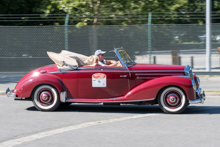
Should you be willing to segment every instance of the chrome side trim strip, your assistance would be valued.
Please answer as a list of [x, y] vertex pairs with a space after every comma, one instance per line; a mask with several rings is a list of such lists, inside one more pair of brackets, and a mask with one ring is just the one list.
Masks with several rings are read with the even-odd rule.
[[65, 104], [66, 100], [66, 91], [60, 93], [60, 98], [61, 102], [64, 102]]
[[150, 79], [154, 79], [159, 77], [136, 77], [136, 79], [147, 79], [145, 80]]
[[[115, 97], [117, 98], [112, 98], [102, 99], [73, 99], [75, 100], [89, 100], [87, 101], [92, 100], [104, 100], [115, 99], [119, 99], [124, 97]], [[72, 99], [74, 98], [66, 98], [68, 101], [68, 99]]]
[[179, 75], [179, 77], [182, 77], [190, 79], [190, 77], [189, 76], [185, 76]]
[[77, 99], [68, 98], [67, 97], [66, 102], [84, 102], [84, 103], [88, 102], [97, 103], [95, 102], [104, 103], [117, 103], [130, 102], [134, 102], [149, 101], [156, 99], [154, 98], [148, 99], [138, 100], [134, 100], [120, 101], [102, 101], [105, 100], [109, 100], [107, 99], [99, 99], [94, 101], [94, 99], [87, 99], [89, 101], [81, 101], [86, 99]]
[[[152, 75], [156, 76], [182, 76], [184, 75], [176, 74], [176, 75], [168, 73], [162, 73], [158, 74], [159, 73], [155, 74]], [[137, 73], [134, 75], [139, 76], [149, 76], [153, 74], [149, 73]]]
[[[89, 70], [91, 71], [65, 71], [61, 73], [72, 73], [76, 72], [83, 73], [88, 73], [93, 72], [95, 73], [100, 72], [98, 73], [103, 72], [124, 72], [128, 73], [128, 71], [115, 71], [109, 70], [111, 71], [97, 70], [93, 70], [95, 71]], [[49, 72], [52, 74], [60, 73], [62, 72]]]
[[[154, 100], [155, 98], [151, 98], [151, 99], [143, 99], [143, 100], [114, 101], [116, 104], [117, 102], [141, 102], [141, 101], [151, 101], [151, 100]], [[112, 103], [112, 102], [109, 102], [109, 103]], [[108, 101], [107, 101], [108, 102]], [[106, 102], [105, 102], [106, 103]]]
[[[135, 73], [139, 72], [152, 73], [159, 72], [164, 73], [179, 72], [185, 72], [181, 70], [171, 70], [173, 71], [169, 70], [163, 71], [158, 70], [154, 70], [146, 71], [148, 70], [138, 71], [129, 71], [131, 70], [125, 71], [119, 71], [105, 70], [97, 70], [83, 71], [75, 70], [73, 71], [63, 71], [62, 73], [79, 72], [85, 73], [92, 72], [127, 72], [125, 73], [133, 72], [137, 72]], [[50, 72], [51, 74], [60, 73], [62, 72]]]

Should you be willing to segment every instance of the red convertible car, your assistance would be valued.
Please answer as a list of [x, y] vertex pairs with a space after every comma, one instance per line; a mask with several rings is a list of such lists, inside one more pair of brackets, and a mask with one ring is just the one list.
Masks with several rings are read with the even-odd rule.
[[203, 103], [205, 99], [205, 93], [201, 91], [199, 78], [194, 74], [193, 74], [190, 66], [163, 65], [145, 64], [136, 64], [129, 55], [127, 51], [122, 48], [118, 48], [113, 50], [121, 63], [122, 67], [100, 66], [72, 66], [72, 68], [66, 69], [61, 69], [55, 64], [41, 67], [30, 72], [23, 77], [17, 84], [14, 90], [7, 89], [6, 92], [8, 97], [13, 97], [17, 100], [31, 100], [36, 108], [41, 111], [52, 111], [57, 109], [61, 105], [65, 105], [67, 106], [72, 103], [92, 103], [115, 104], [135, 104], [139, 105], [148, 104], [159, 104], [159, 107], [166, 113], [174, 114], [183, 112], [189, 104]]

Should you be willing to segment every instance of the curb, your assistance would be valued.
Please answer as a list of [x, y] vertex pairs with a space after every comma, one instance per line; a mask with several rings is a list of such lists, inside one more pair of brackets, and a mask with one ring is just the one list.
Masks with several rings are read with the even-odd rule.
[[4, 91], [0, 91], [0, 95], [6, 95], [6, 92]]
[[205, 95], [208, 96], [219, 96], [220, 98], [220, 93], [207, 93], [206, 91]]

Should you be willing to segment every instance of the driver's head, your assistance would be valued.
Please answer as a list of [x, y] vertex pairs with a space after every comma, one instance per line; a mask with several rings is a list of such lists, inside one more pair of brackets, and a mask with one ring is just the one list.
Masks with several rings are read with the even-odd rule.
[[96, 51], [94, 55], [98, 56], [98, 60], [101, 61], [103, 61], [104, 57], [104, 55], [106, 52], [107, 51], [97, 50]]

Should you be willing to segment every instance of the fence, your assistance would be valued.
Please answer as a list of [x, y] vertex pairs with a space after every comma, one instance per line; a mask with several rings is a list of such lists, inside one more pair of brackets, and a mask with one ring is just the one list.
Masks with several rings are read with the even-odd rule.
[[[53, 61], [49, 59], [46, 52], [48, 51], [59, 52], [65, 49], [86, 55], [93, 55], [96, 49], [101, 49], [107, 51], [111, 51], [115, 47], [123, 47], [135, 58], [136, 62], [143, 63], [150, 63], [149, 60], [153, 63], [153, 59], [149, 56], [156, 56], [156, 64], [172, 64], [171, 51], [174, 50], [179, 50], [179, 56], [181, 56], [181, 65], [190, 64], [191, 60], [191, 56], [194, 56], [194, 69], [205, 69], [205, 25], [191, 24], [174, 24], [176, 25], [168, 24], [151, 24], [151, 30], [148, 30], [148, 25], [120, 25], [86, 26], [41, 26], [0, 26], [0, 49], [1, 53], [0, 58], [0, 66], [1, 72], [27, 72], [41, 66], [49, 64], [53, 64]], [[220, 47], [220, 24], [212, 24], [212, 59], [213, 61], [212, 68], [219, 68], [219, 56], [217, 47]], [[111, 53], [107, 53], [106, 59], [113, 59], [114, 55]]]

